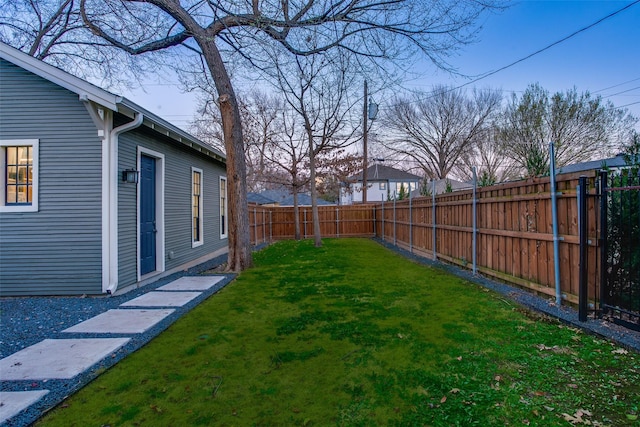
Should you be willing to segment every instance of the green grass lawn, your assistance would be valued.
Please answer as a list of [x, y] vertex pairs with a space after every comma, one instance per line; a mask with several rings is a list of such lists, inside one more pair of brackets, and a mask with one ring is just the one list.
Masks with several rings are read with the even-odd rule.
[[393, 426], [612, 425], [637, 425], [640, 412], [640, 356], [541, 315], [526, 311], [501, 296], [439, 270], [411, 262], [367, 239], [325, 240], [323, 248], [314, 248], [312, 241], [280, 242], [254, 255], [256, 266], [186, 315], [149, 344], [113, 367], [41, 420], [38, 425], [83, 426], [296, 426]]

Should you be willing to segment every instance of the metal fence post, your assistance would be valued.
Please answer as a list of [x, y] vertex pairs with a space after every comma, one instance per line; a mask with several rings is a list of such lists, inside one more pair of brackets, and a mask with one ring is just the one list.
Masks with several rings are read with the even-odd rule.
[[411, 190], [411, 186], [409, 183], [409, 252], [412, 253], [412, 203]]
[[608, 193], [607, 188], [608, 175], [607, 171], [601, 171], [599, 176], [600, 180], [600, 281], [599, 285], [600, 309], [607, 303], [607, 272], [608, 230]]
[[385, 223], [384, 204], [384, 196], [382, 196], [382, 236], [381, 236], [383, 241], [385, 241]]
[[587, 180], [585, 176], [580, 176], [577, 192], [578, 198], [578, 216], [579, 238], [579, 288], [579, 320], [583, 322], [587, 320], [588, 308], [588, 294], [587, 269], [588, 271], [587, 260], [588, 239], [587, 232]]
[[473, 177], [473, 189], [472, 212], [472, 226], [473, 230], [472, 245], [472, 271], [475, 276], [477, 273], [477, 177], [476, 168], [475, 165], [472, 169]]
[[396, 234], [396, 194], [394, 190], [393, 210], [393, 235], [394, 247], [397, 243]]
[[437, 230], [436, 225], [436, 188], [435, 179], [432, 182], [432, 235], [433, 233], [432, 239], [433, 259], [437, 261], [436, 242], [437, 241], [436, 234]]

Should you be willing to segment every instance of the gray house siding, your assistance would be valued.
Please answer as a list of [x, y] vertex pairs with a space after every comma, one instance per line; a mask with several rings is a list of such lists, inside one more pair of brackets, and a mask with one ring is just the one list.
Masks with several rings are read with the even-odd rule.
[[101, 293], [101, 143], [92, 120], [77, 95], [8, 62], [0, 59], [0, 140], [21, 139], [39, 139], [39, 212], [10, 213], [0, 212], [0, 295], [91, 294]]
[[[227, 239], [220, 239], [219, 224], [219, 177], [225, 175], [225, 169], [222, 163], [215, 162], [210, 158], [144, 127], [141, 127], [120, 135], [119, 144], [119, 170], [137, 167], [138, 146], [164, 154], [164, 184], [165, 270], [171, 270], [227, 247]], [[119, 246], [119, 289], [137, 283], [137, 186], [120, 182], [118, 196], [119, 201], [118, 224]], [[192, 249], [191, 190], [191, 179], [192, 167], [203, 170], [203, 217], [204, 244]], [[122, 123], [116, 119], [116, 126]]]

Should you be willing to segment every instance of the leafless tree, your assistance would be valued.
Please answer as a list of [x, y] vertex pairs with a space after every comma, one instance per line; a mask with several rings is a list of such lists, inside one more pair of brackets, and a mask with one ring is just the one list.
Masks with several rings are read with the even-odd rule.
[[[239, 106], [243, 124], [243, 135], [245, 139], [245, 158], [247, 166], [247, 187], [249, 191], [259, 192], [269, 187], [271, 183], [281, 183], [282, 177], [267, 158], [267, 154], [272, 151], [272, 146], [277, 145], [283, 137], [282, 113], [284, 109], [284, 102], [282, 98], [261, 90], [257, 90], [250, 93], [239, 94]], [[220, 112], [216, 103], [212, 101], [212, 95], [203, 89], [203, 96], [199, 99], [200, 105], [197, 117], [191, 121], [190, 128], [191, 132], [200, 139], [221, 150], [225, 150]]]
[[260, 47], [278, 45], [294, 55], [304, 57], [339, 49], [378, 61], [412, 57], [417, 49], [438, 65], [443, 65], [446, 55], [473, 36], [472, 25], [480, 13], [495, 6], [494, 0], [445, 0], [425, 2], [421, 0], [324, 0], [260, 2], [185, 0], [179, 2], [175, 0], [81, 0], [80, 8], [84, 21], [93, 33], [130, 54], [137, 55], [182, 45], [202, 55], [216, 89], [222, 120], [230, 194], [229, 255], [228, 270], [239, 271], [251, 265], [246, 190], [246, 169], [240, 111], [227, 67], [230, 56], [239, 56], [255, 64], [260, 61]]
[[73, 74], [108, 87], [119, 86], [130, 87], [140, 77], [147, 74], [151, 69], [156, 70], [159, 62], [137, 59], [115, 48], [109, 43], [91, 33], [82, 20], [79, 8], [80, 0], [0, 0], [0, 41], [19, 49], [28, 54]]
[[498, 131], [493, 124], [482, 129], [473, 142], [472, 149], [461, 157], [459, 162], [454, 169], [454, 175], [463, 180], [470, 181], [473, 176], [473, 167], [477, 168], [476, 169], [479, 185], [483, 186], [490, 185], [509, 180], [518, 178], [517, 169], [512, 160], [505, 155], [503, 145], [498, 142]]
[[533, 84], [519, 97], [514, 94], [501, 119], [499, 136], [505, 155], [512, 159], [526, 176], [548, 175], [550, 166], [549, 143], [554, 142], [556, 167], [609, 156], [616, 152], [637, 121], [624, 110], [615, 107], [598, 96], [594, 97], [587, 92], [579, 93], [576, 88], [563, 92], [558, 92], [552, 95], [538, 84]]
[[356, 75], [353, 71], [353, 65], [350, 61], [353, 57], [351, 53], [338, 51], [309, 57], [295, 57], [290, 61], [274, 57], [274, 79], [289, 105], [300, 117], [306, 138], [314, 233], [314, 242], [317, 247], [322, 246], [317, 201], [318, 159], [320, 155], [334, 149], [345, 147], [355, 142], [355, 128], [352, 128], [355, 99], [350, 98], [350, 94], [356, 87]]
[[416, 93], [411, 97], [398, 99], [388, 111], [382, 121], [389, 134], [386, 144], [389, 149], [416, 161], [422, 168], [426, 176], [433, 179], [443, 179], [447, 177], [462, 158], [472, 156], [474, 143], [483, 135], [484, 130], [500, 107], [501, 97], [500, 93], [492, 90], [473, 90], [470, 97], [463, 90], [449, 88], [445, 86], [436, 86], [431, 93]]

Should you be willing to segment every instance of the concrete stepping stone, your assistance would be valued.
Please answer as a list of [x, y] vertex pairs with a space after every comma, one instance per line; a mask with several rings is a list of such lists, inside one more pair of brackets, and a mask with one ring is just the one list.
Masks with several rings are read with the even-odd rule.
[[202, 292], [163, 292], [151, 291], [120, 305], [122, 307], [177, 307], [182, 306], [199, 296]]
[[0, 381], [59, 379], [68, 379], [73, 378], [126, 344], [131, 338], [93, 338], [91, 339], [47, 339], [17, 352], [5, 358], [0, 361]]
[[0, 423], [2, 423], [9, 419], [36, 402], [44, 396], [49, 393], [49, 390], [36, 390], [32, 391], [2, 392], [0, 392]]
[[160, 287], [156, 290], [165, 291], [201, 291], [208, 290], [216, 284], [224, 279], [224, 276], [185, 276], [174, 281], [166, 285]]
[[171, 314], [176, 311], [173, 309], [113, 309], [108, 311], [62, 331], [68, 333], [112, 333], [131, 334], [142, 333], [152, 327]]

